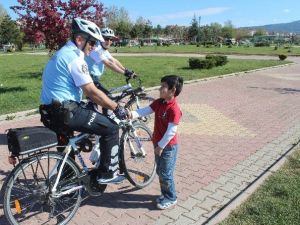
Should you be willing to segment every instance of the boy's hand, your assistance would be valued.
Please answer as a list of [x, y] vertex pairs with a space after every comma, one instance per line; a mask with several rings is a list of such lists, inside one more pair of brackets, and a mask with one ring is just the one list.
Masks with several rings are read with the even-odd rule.
[[158, 146], [156, 147], [155, 147], [154, 151], [155, 155], [161, 156], [163, 149]]
[[126, 109], [128, 114], [128, 119], [132, 119], [132, 112], [130, 110]]

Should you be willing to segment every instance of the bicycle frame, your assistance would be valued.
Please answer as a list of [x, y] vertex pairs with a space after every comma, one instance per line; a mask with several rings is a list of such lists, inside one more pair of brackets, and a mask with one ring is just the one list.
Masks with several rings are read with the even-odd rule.
[[[62, 172], [63, 169], [67, 159], [72, 150], [77, 154], [75, 154], [78, 158], [81, 165], [85, 173], [86, 172], [87, 173], [88, 172], [88, 168], [82, 157], [78, 151], [77, 150], [76, 142], [80, 141], [80, 140], [89, 136], [91, 135], [89, 134], [82, 133], [70, 139], [69, 138], [69, 142], [65, 148], [66, 149], [62, 152], [65, 154], [62, 164], [60, 166], [59, 170], [58, 175], [52, 188], [52, 193], [56, 193], [57, 189], [57, 186], [59, 182]], [[63, 192], [59, 195], [58, 196], [54, 194], [57, 197], [59, 197], [66, 194], [69, 194], [78, 189], [80, 189], [84, 187], [81, 185], [77, 187], [75, 187], [67, 191]]]
[[[81, 133], [81, 134], [69, 139], [69, 141], [64, 151], [63, 151], [65, 155], [62, 163], [60, 166], [59, 171], [54, 184], [51, 191], [53, 196], [58, 197], [63, 196], [61, 195], [69, 194], [75, 191], [84, 187], [85, 186], [81, 185], [72, 188], [59, 194], [56, 193], [58, 184], [66, 161], [70, 154], [72, 150], [73, 150], [81, 165], [85, 173], [88, 173], [88, 168], [81, 155], [76, 144], [79, 141], [90, 136], [90, 134]], [[133, 90], [131, 83], [129, 83], [130, 78], [126, 78], [126, 85], [111, 89], [109, 92], [114, 93], [121, 92], [120, 95], [113, 96], [113, 100], [118, 101], [129, 95], [133, 96], [129, 102], [135, 100], [139, 107], [139, 99], [138, 94], [144, 91], [144, 88], [141, 86], [142, 82], [139, 78], [139, 88]], [[146, 154], [141, 142], [138, 137], [135, 130], [134, 131], [133, 125], [131, 120], [127, 121], [125, 120], [123, 121], [119, 120], [113, 113], [108, 116], [112, 119], [119, 125], [119, 127], [123, 129], [123, 132], [130, 129], [134, 136], [134, 139], [138, 147], [141, 151], [143, 158]], [[129, 146], [133, 154], [138, 154], [130, 141]], [[99, 136], [97, 140], [99, 142]], [[97, 110], [97, 107], [94, 108]]]
[[[65, 155], [63, 161], [59, 167], [58, 176], [57, 176], [54, 184], [51, 190], [52, 194], [52, 196], [58, 198], [64, 195], [69, 194], [77, 190], [84, 188], [84, 185], [80, 185], [72, 188], [66, 191], [60, 193], [56, 193], [57, 191], [57, 187], [61, 177], [63, 169], [67, 159], [69, 156], [72, 150], [74, 151], [83, 169], [84, 173], [88, 173], [88, 168], [77, 147], [76, 143], [85, 138], [89, 137], [90, 135], [91, 134], [81, 133], [80, 134], [74, 137], [70, 138], [68, 143], [63, 152]], [[115, 117], [111, 118], [116, 122], [123, 131], [124, 133], [127, 130], [132, 132], [134, 136], [134, 139], [137, 145], [141, 152], [143, 157], [147, 155], [146, 154], [141, 142], [138, 137], [134, 128], [133, 124], [131, 120], [125, 121], [127, 120], [120, 120]], [[133, 154], [137, 154], [136, 150], [135, 149], [132, 145], [133, 144], [129, 143], [130, 149], [133, 153]]]

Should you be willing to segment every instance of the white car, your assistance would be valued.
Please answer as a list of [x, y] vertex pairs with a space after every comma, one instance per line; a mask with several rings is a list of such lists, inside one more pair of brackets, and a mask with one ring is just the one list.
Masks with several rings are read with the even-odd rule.
[[15, 45], [13, 44], [7, 43], [9, 44], [3, 45], [3, 51], [6, 52], [14, 52], [15, 50]]

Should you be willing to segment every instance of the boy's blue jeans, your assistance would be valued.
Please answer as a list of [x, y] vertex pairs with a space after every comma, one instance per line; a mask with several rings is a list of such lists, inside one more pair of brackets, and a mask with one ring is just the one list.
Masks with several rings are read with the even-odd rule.
[[177, 156], [178, 146], [176, 143], [176, 145], [166, 146], [163, 151], [160, 157], [156, 155], [155, 157], [157, 165], [157, 169], [156, 171], [159, 177], [160, 186], [161, 188], [161, 192], [163, 196], [171, 201], [175, 201], [177, 199], [174, 180], [174, 174]]

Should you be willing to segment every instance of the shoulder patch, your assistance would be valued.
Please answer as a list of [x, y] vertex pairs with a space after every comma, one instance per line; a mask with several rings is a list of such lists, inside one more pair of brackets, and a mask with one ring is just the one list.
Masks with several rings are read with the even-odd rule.
[[88, 67], [87, 64], [83, 64], [82, 67], [82, 72], [87, 75], [89, 75]]

